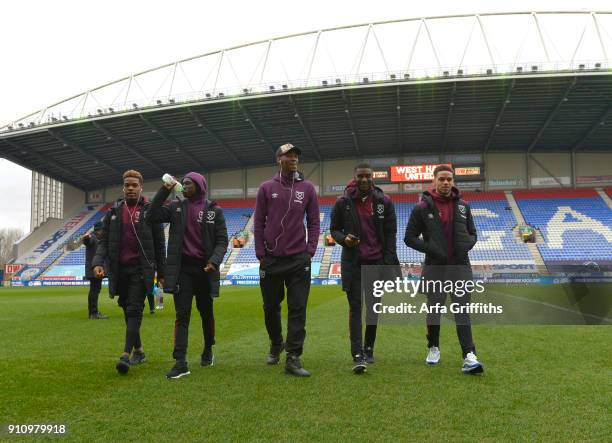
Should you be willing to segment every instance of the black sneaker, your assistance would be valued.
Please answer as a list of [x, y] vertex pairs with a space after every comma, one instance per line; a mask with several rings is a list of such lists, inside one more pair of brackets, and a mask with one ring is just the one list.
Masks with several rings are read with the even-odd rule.
[[156, 314], [155, 309], [150, 309], [150, 314], [155, 314], [155, 312]]
[[177, 360], [175, 364], [172, 368], [165, 376], [169, 379], [177, 379], [190, 374], [187, 363], [186, 361]]
[[281, 345], [277, 345], [271, 344], [269, 353], [265, 362], [269, 365], [275, 365], [279, 363], [280, 359], [280, 355], [284, 349], [284, 343], [279, 344]]
[[301, 363], [299, 356], [295, 355], [287, 355], [285, 369], [285, 373], [299, 377], [308, 377], [311, 375], [310, 372], [304, 369]]
[[360, 354], [356, 354], [358, 355], [353, 356], [353, 365], [352, 370], [354, 374], [362, 374], [368, 371], [367, 370], [366, 360], [363, 355]]
[[200, 362], [203, 367], [209, 366], [213, 366], [214, 364], [214, 355], [212, 351], [212, 348], [205, 348], [201, 356], [201, 360]]
[[129, 360], [130, 365], [137, 365], [142, 363], [146, 361], [145, 353], [140, 351], [135, 350], [132, 354], [131, 358]]
[[99, 312], [95, 312], [97, 313], [89, 314], [89, 319], [94, 320], [105, 320], [109, 318], [109, 317]]
[[129, 371], [130, 363], [129, 357], [126, 355], [122, 355], [119, 359], [116, 365], [116, 369], [118, 373], [123, 375], [128, 373], [127, 372]]
[[364, 350], [364, 354], [365, 360], [367, 364], [371, 364], [375, 363], [375, 361], [373, 353], [373, 347], [366, 347]]

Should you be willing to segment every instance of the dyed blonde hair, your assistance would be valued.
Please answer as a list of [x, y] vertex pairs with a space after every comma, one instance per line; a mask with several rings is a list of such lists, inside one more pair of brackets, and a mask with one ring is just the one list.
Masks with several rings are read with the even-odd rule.
[[124, 172], [123, 176], [123, 180], [125, 180], [127, 178], [137, 178], [142, 186], [143, 182], [143, 178], [140, 172], [139, 172], [135, 170], [128, 170]]

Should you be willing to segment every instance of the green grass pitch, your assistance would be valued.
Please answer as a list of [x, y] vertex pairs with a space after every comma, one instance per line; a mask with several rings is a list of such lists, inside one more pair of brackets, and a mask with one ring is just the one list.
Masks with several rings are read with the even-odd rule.
[[[203, 368], [198, 365], [202, 346], [201, 322], [194, 303], [188, 352], [191, 375], [178, 380], [164, 379], [172, 364], [171, 352], [174, 309], [171, 297], [166, 297], [166, 309], [151, 316], [146, 309], [141, 332], [148, 362], [130, 369], [128, 376], [119, 376], [113, 367], [122, 348], [125, 327], [120, 309], [103, 288], [100, 298], [100, 310], [111, 317], [108, 321], [88, 321], [86, 288], [0, 288], [0, 319], [2, 342], [0, 349], [0, 424], [66, 423], [69, 433], [60, 440], [89, 441], [253, 441], [262, 440], [323, 441], [404, 441], [408, 440], [493, 441], [503, 440], [568, 441], [582, 440], [609, 441], [612, 434], [612, 329], [608, 326], [474, 326], [475, 343], [486, 370], [483, 376], [467, 376], [460, 373], [461, 355], [453, 326], [443, 326], [441, 339], [442, 359], [438, 367], [425, 366], [425, 326], [380, 325], [376, 349], [376, 361], [363, 376], [352, 375], [348, 342], [347, 301], [338, 286], [313, 286], [309, 301], [306, 344], [302, 362], [314, 375], [308, 379], [297, 379], [283, 374], [283, 365], [269, 367], [264, 362], [268, 344], [264, 327], [261, 297], [257, 287], [224, 287], [215, 307], [217, 337], [214, 367]], [[15, 438], [0, 434], [0, 440]]]

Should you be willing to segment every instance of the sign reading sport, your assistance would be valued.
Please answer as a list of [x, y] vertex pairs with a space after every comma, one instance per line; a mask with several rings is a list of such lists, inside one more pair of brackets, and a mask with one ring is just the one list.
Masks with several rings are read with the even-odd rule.
[[433, 164], [411, 165], [395, 165], [390, 167], [391, 178], [391, 182], [397, 183], [398, 182], [418, 182], [433, 181], [433, 170], [438, 166], [443, 165], [451, 167], [453, 164], [447, 163], [445, 164]]

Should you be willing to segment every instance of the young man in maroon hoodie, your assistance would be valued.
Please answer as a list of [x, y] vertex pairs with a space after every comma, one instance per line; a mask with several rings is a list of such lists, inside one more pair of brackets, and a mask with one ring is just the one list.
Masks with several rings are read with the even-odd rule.
[[[441, 164], [434, 169], [433, 190], [424, 192], [420, 201], [412, 211], [406, 230], [404, 241], [407, 246], [425, 253], [425, 261], [422, 268], [422, 275], [425, 281], [467, 281], [472, 279], [472, 272], [468, 253], [477, 242], [477, 233], [469, 205], [460, 198], [458, 189], [454, 187], [453, 168]], [[436, 313], [434, 307], [444, 305], [447, 293], [432, 291], [427, 294], [427, 302], [430, 309], [427, 315], [427, 337], [429, 350], [425, 363], [432, 365], [438, 364], [440, 359], [439, 341], [441, 313]], [[462, 372], [469, 374], [478, 374], [484, 371], [483, 365], [478, 361], [472, 335], [469, 313], [456, 313], [455, 317], [456, 329], [464, 358]], [[470, 303], [470, 293], [461, 296], [451, 293], [451, 301], [463, 306]]]
[[366, 314], [365, 338], [363, 340], [362, 323], [362, 309], [364, 298], [362, 294], [362, 266], [375, 265], [399, 265], [396, 249], [396, 236], [397, 232], [395, 208], [390, 198], [379, 188], [374, 186], [372, 167], [366, 163], [361, 163], [354, 168], [354, 177], [346, 188], [343, 196], [338, 199], [332, 210], [330, 228], [333, 237], [342, 247], [341, 272], [343, 289], [346, 293], [349, 304], [349, 332], [353, 365], [352, 369], [355, 374], [360, 374], [366, 371], [367, 365], [374, 363], [374, 346], [377, 330], [376, 317]]
[[170, 224], [164, 291], [173, 293], [176, 313], [173, 356], [176, 362], [167, 374], [167, 378], [174, 379], [190, 374], [186, 358], [188, 342], [188, 331], [194, 293], [196, 300], [196, 305], [201, 317], [204, 340], [204, 347], [200, 361], [201, 366], [212, 366], [214, 362], [212, 347], [215, 343], [215, 325], [212, 299], [219, 296], [220, 267], [228, 245], [227, 231], [223, 211], [215, 202], [207, 199], [207, 184], [205, 179], [200, 173], [190, 172], [182, 180], [184, 198], [179, 197], [166, 205], [163, 204], [176, 184], [164, 184], [154, 197], [147, 217], [152, 221]]
[[101, 279], [106, 273], [109, 282], [108, 287], [111, 298], [118, 295], [118, 303], [124, 311], [126, 330], [124, 351], [116, 364], [117, 371], [121, 374], [126, 374], [130, 367], [144, 362], [145, 358], [140, 333], [145, 298], [153, 289], [153, 281], [156, 274], [158, 280], [163, 284], [165, 256], [165, 238], [163, 228], [160, 223], [153, 223], [145, 218], [150, 204], [142, 195], [143, 176], [137, 171], [128, 169], [123, 175], [123, 188], [124, 198], [118, 200], [103, 218], [103, 233], [97, 246], [95, 255], [92, 261], [94, 277]]
[[[301, 150], [288, 143], [278, 148], [276, 157], [280, 170], [273, 178], [263, 183], [258, 190], [254, 222], [254, 230], [256, 255], [260, 263], [260, 285], [263, 297], [265, 322], [270, 341], [270, 350], [267, 359], [267, 364], [278, 364], [283, 348], [287, 353], [285, 371], [289, 374], [306, 378], [310, 373], [303, 368], [300, 358], [306, 333], [305, 329], [307, 302], [310, 288], [311, 270], [311, 257], [315, 254], [320, 232], [320, 217], [318, 201], [314, 185], [297, 171], [299, 157]], [[281, 304], [285, 296], [285, 286], [287, 290], [287, 304], [288, 310], [287, 337], [283, 344], [281, 316]], [[303, 225], [305, 214], [307, 227]]]

